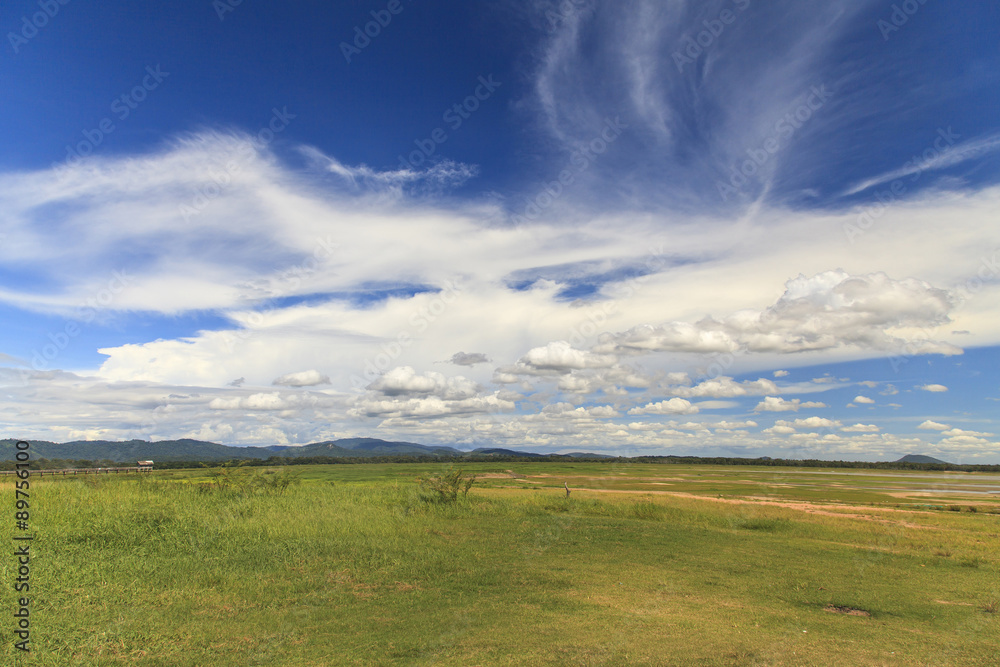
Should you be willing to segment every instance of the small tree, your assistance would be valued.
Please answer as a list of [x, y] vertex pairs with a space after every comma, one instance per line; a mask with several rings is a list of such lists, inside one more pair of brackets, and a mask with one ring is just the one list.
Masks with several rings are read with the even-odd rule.
[[441, 475], [418, 479], [421, 489], [432, 501], [451, 503], [456, 502], [460, 491], [465, 498], [478, 477], [474, 474], [468, 477], [462, 469], [452, 468]]

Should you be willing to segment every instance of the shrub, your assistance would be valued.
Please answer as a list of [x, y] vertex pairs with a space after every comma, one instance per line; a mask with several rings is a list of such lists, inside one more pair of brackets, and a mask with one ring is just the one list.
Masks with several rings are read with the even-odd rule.
[[466, 476], [465, 472], [458, 468], [451, 468], [446, 472], [440, 475], [423, 478], [419, 478], [420, 488], [424, 499], [435, 502], [451, 503], [456, 502], [460, 491], [465, 498], [476, 480], [477, 475]]

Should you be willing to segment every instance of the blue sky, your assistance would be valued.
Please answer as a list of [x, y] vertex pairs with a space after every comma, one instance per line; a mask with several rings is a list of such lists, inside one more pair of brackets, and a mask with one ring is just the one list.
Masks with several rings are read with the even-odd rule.
[[997, 417], [1000, 394], [1000, 125], [999, 8], [989, 3], [885, 2], [574, 0], [477, 3], [391, 1], [270, 5], [252, 0], [162, 4], [152, 8], [121, 2], [9, 2], [1, 12], [0, 143], [0, 369], [6, 434], [55, 440], [194, 437], [232, 444], [292, 444], [359, 435], [463, 446], [498, 445], [546, 452], [589, 451], [626, 454], [726, 454], [883, 460], [920, 452], [954, 461], [1000, 463]]

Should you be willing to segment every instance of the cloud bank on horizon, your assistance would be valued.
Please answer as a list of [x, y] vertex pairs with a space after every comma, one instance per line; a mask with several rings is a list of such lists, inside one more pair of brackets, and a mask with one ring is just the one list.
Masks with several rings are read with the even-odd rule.
[[[997, 8], [920, 5], [900, 18], [891, 2], [704, 2], [566, 0], [429, 7], [408, 5], [362, 47], [343, 49], [372, 18], [365, 9], [308, 3], [293, 9], [180, 10], [201, 40], [197, 45], [117, 1], [93, 10], [71, 5], [32, 39], [12, 39], [0, 70], [18, 103], [0, 111], [9, 135], [0, 144], [0, 302], [8, 324], [0, 339], [5, 434], [53, 440], [192, 437], [234, 444], [298, 444], [360, 434], [466, 447], [493, 445], [538, 451], [880, 459], [918, 452], [964, 462], [1000, 462], [997, 410], [1000, 349], [1000, 129], [995, 120], [1000, 59], [990, 40], [1000, 22]], [[83, 36], [88, 19], [130, 25], [96, 46]], [[69, 76], [88, 80], [73, 106], [60, 107]], [[212, 44], [230, 49], [223, 63], [210, 56]]]

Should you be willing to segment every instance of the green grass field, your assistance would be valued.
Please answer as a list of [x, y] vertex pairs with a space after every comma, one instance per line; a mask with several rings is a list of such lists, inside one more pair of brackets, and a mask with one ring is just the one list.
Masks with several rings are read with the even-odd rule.
[[[465, 470], [487, 475], [454, 504], [424, 501], [414, 478], [442, 471], [441, 464], [308, 466], [285, 469], [299, 480], [284, 491], [223, 486], [207, 472], [156, 472], [140, 477], [32, 478], [31, 653], [27, 656], [12, 647], [15, 560], [5, 556], [2, 664], [57, 665], [1000, 665], [1000, 476], [604, 463], [508, 463], [466, 465]], [[10, 509], [8, 536], [13, 533], [13, 479], [6, 478], [0, 491]]]

